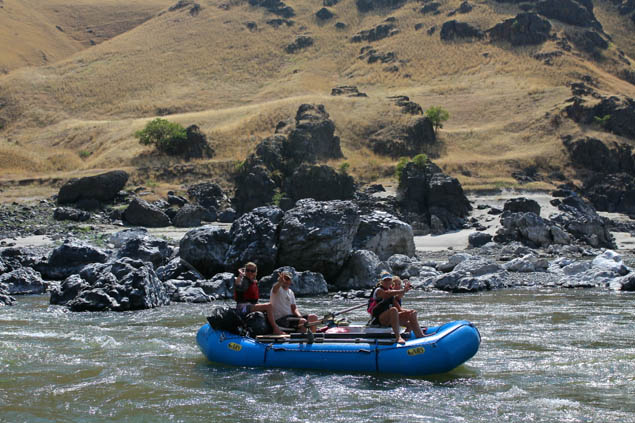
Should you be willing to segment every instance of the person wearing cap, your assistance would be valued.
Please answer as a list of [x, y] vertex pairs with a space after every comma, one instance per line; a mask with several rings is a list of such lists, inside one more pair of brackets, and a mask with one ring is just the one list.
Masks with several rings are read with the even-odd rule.
[[[270, 301], [272, 305], [274, 318], [278, 326], [285, 328], [290, 328], [302, 332], [306, 332], [307, 323], [317, 322], [318, 318], [315, 314], [302, 315], [297, 308], [294, 292], [290, 288], [293, 282], [291, 274], [287, 271], [279, 272], [278, 280], [273, 286], [270, 293]], [[310, 326], [312, 332], [316, 332], [316, 325]]]
[[235, 280], [234, 287], [234, 298], [236, 301], [236, 309], [239, 315], [243, 317], [252, 312], [257, 311], [264, 312], [267, 319], [275, 335], [280, 335], [285, 334], [277, 325], [273, 316], [273, 308], [271, 303], [258, 303], [259, 299], [259, 291], [258, 282], [256, 278], [257, 272], [257, 266], [254, 262], [249, 262], [242, 268], [238, 269], [238, 275]]
[[417, 320], [416, 314], [411, 313], [404, 311], [400, 312], [396, 304], [396, 297], [402, 296], [412, 288], [409, 282], [401, 289], [393, 289], [393, 275], [384, 270], [380, 275], [380, 280], [378, 284], [371, 295], [371, 300], [369, 305], [368, 312], [373, 316], [373, 322], [383, 326], [388, 326], [392, 327], [397, 343], [404, 344], [405, 340], [400, 336], [400, 325], [405, 326], [407, 331], [414, 331], [416, 337], [419, 338], [424, 336]]

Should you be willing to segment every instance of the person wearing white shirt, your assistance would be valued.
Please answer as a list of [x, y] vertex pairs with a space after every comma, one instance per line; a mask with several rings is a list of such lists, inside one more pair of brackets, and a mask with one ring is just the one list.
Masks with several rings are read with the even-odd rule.
[[[293, 284], [290, 272], [283, 271], [278, 275], [278, 280], [273, 286], [270, 293], [270, 303], [272, 304], [274, 319], [277, 325], [281, 327], [294, 329], [302, 332], [306, 332], [306, 326], [307, 322], [311, 323], [319, 320], [316, 314], [308, 314], [302, 315], [299, 311], [296, 305], [295, 295], [289, 287]], [[311, 331], [316, 332], [316, 325], [310, 325]]]

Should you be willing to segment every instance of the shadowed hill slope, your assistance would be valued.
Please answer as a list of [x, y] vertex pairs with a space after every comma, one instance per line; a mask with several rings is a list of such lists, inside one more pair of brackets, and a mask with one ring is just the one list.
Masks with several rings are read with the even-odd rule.
[[[216, 160], [241, 160], [258, 141], [272, 133], [277, 122], [292, 116], [301, 103], [323, 103], [336, 125], [351, 172], [369, 181], [391, 173], [394, 160], [369, 152], [368, 138], [377, 129], [409, 121], [388, 96], [405, 95], [425, 109], [436, 104], [448, 109], [451, 117], [440, 134], [441, 154], [437, 163], [469, 186], [512, 184], [511, 173], [532, 166], [546, 173], [567, 169], [560, 136], [598, 131], [566, 120], [554, 127], [553, 120], [572, 93], [568, 84], [590, 77], [599, 93], [635, 96], [635, 87], [623, 76], [634, 70], [630, 62], [635, 24], [611, 2], [595, 1], [594, 13], [602, 29], [591, 31], [608, 40], [606, 48], [587, 48], [576, 40], [584, 39], [586, 28], [549, 18], [551, 30], [545, 41], [536, 45], [512, 46], [508, 41], [491, 41], [485, 31], [523, 11], [513, 2], [485, 1], [391, 2], [392, 7], [381, 8], [381, 2], [347, 0], [316, 2], [293, 0], [278, 2], [203, 0], [181, 1], [128, 31], [49, 66], [18, 69], [0, 78], [0, 166], [7, 175], [28, 175], [82, 169], [165, 165], [174, 162], [159, 158], [137, 143], [132, 134], [156, 115], [187, 125], [196, 124], [207, 134], [218, 154]], [[480, 35], [464, 37], [452, 32], [452, 40], [445, 40], [446, 22], [454, 20], [471, 25]], [[329, 95], [333, 86], [354, 84], [369, 97], [336, 97]], [[325, 3], [329, 12], [316, 16]], [[631, 142], [608, 134], [609, 139]], [[436, 8], [424, 11], [433, 2]]]

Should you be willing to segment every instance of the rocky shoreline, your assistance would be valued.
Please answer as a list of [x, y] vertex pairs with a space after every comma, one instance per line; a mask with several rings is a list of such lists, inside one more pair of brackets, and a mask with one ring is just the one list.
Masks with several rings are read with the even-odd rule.
[[[0, 304], [14, 305], [22, 295], [50, 293], [50, 302], [73, 311], [121, 311], [151, 308], [175, 302], [211, 302], [232, 297], [234, 270], [246, 261], [257, 261], [261, 270], [261, 292], [266, 295], [278, 272], [284, 269], [293, 272], [296, 295], [306, 296], [330, 294], [336, 298], [357, 298], [367, 296], [382, 269], [410, 280], [417, 290], [463, 293], [519, 287], [576, 288], [599, 288], [621, 291], [635, 291], [635, 255], [628, 249], [618, 250], [612, 230], [629, 230], [630, 224], [601, 217], [586, 203], [575, 196], [567, 202], [577, 206], [568, 216], [541, 218], [539, 203], [527, 197], [515, 197], [504, 201], [503, 209], [472, 199], [474, 210], [464, 229], [439, 235], [415, 235], [411, 226], [385, 211], [376, 210], [369, 213], [353, 201], [332, 201], [300, 200], [287, 212], [275, 206], [259, 207], [239, 217], [231, 224], [213, 224], [183, 229], [171, 238], [162, 236], [155, 230], [131, 226], [105, 212], [92, 213], [87, 221], [55, 220], [52, 200], [43, 200], [28, 204], [4, 204], [0, 209], [3, 224], [0, 235]], [[432, 236], [450, 239], [459, 235], [463, 237], [463, 248], [425, 249], [425, 240]], [[35, 235], [48, 238], [48, 244], [30, 245], [30, 237]], [[584, 221], [569, 228], [561, 222], [572, 222], [572, 215]], [[562, 203], [561, 196], [552, 198], [552, 213]]]

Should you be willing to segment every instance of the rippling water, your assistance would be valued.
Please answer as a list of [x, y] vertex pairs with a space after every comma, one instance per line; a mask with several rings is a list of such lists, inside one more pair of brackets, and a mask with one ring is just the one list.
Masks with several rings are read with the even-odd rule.
[[[526, 290], [506, 290], [475, 295], [451, 295], [420, 292], [407, 298], [407, 306], [420, 310], [420, 320], [429, 326], [464, 318], [477, 324], [483, 339], [480, 350], [470, 362], [449, 374], [426, 378], [413, 378], [307, 371], [226, 367], [208, 363], [196, 347], [195, 335], [211, 305], [181, 304], [135, 313], [72, 313], [48, 305], [48, 296], [19, 297], [17, 306], [0, 308], [0, 422], [98, 421], [253, 422], [356, 422], [360, 421], [409, 422], [635, 422], [635, 296], [598, 291]], [[300, 310], [311, 310], [321, 315], [349, 307], [356, 302], [336, 304], [327, 298], [299, 299]], [[365, 312], [357, 310], [348, 314], [350, 321], [365, 321]]]

